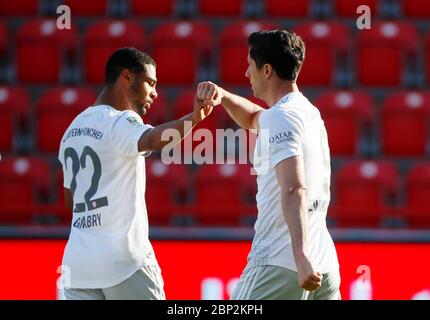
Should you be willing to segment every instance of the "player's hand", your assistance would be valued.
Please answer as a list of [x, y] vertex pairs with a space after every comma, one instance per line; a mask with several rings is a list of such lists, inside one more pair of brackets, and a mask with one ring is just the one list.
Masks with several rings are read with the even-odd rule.
[[321, 286], [322, 280], [322, 276], [320, 272], [315, 272], [310, 262], [307, 258], [305, 258], [297, 264], [299, 286], [304, 289], [308, 291], [313, 291], [318, 290]]
[[220, 104], [222, 96], [221, 89], [216, 85], [210, 82], [202, 82], [198, 84], [198, 85], [195, 97], [194, 104], [194, 112], [193, 116], [196, 121], [200, 121], [207, 117], [212, 111], [214, 106]]
[[219, 105], [223, 96], [222, 90], [220, 87], [213, 83], [209, 81], [204, 81], [206, 82], [199, 82], [197, 90], [196, 95], [199, 100], [203, 101], [204, 105], [209, 105], [213, 107]]

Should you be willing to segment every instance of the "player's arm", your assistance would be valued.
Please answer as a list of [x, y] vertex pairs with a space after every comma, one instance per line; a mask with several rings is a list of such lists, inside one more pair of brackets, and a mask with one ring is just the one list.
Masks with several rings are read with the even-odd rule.
[[73, 197], [70, 189], [66, 188], [64, 188], [65, 206], [66, 204], [67, 209], [70, 209], [68, 210], [73, 211]]
[[306, 184], [304, 170], [303, 156], [295, 156], [286, 159], [277, 164], [275, 168], [277, 179], [281, 189], [281, 202], [284, 215], [291, 235], [292, 249], [298, 272], [298, 278], [299, 284], [304, 290], [313, 291], [320, 287], [322, 278], [320, 273], [315, 272], [308, 257], [307, 246], [308, 229], [307, 222], [307, 215]]
[[[196, 97], [194, 103], [194, 108], [193, 112], [181, 118], [155, 127], [145, 131], [140, 138], [138, 142], [138, 146], [139, 152], [148, 151], [153, 151], [160, 152], [165, 145], [173, 146], [180, 142], [191, 130], [196, 124], [208, 116], [212, 112], [213, 106], [204, 106], [202, 101]], [[180, 135], [169, 135], [173, 140], [164, 138], [162, 133], [167, 133], [167, 130], [174, 130]]]
[[211, 82], [208, 81], [199, 83], [197, 91], [197, 96], [204, 101], [205, 104], [215, 106], [221, 103], [232, 119], [241, 127], [247, 129], [259, 129], [258, 121], [258, 117], [263, 108], [258, 105], [253, 103], [247, 99], [229, 92]]

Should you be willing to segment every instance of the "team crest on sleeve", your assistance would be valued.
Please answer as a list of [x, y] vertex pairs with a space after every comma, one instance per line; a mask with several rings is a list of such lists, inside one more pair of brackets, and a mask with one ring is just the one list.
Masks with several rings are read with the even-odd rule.
[[132, 125], [135, 125], [139, 123], [138, 119], [137, 118], [133, 116], [130, 116], [125, 119]]

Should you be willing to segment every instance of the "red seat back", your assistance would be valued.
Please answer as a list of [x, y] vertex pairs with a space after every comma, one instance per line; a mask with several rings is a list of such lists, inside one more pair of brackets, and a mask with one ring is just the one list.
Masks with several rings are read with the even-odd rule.
[[357, 12], [357, 8], [362, 5], [365, 5], [369, 7], [371, 11], [372, 17], [377, 16], [379, 11], [379, 0], [350, 0], [346, 1], [342, 0], [335, 0], [334, 6], [334, 10], [337, 15], [344, 17], [356, 18], [358, 16]]
[[66, 29], [58, 29], [56, 25], [56, 20], [52, 19], [34, 19], [23, 24], [18, 31], [17, 36], [17, 73], [19, 81], [34, 83], [54, 83], [59, 82], [63, 64], [66, 60], [68, 55], [74, 52], [76, 45], [76, 28]]
[[427, 19], [430, 15], [430, 4], [428, 1], [416, 0], [404, 0], [399, 3], [403, 6], [403, 12], [406, 17], [415, 18], [422, 18]]
[[39, 151], [57, 154], [61, 139], [67, 128], [76, 116], [82, 111], [93, 104], [96, 98], [96, 92], [90, 89], [82, 88], [73, 88], [61, 87], [46, 91], [39, 99], [36, 106], [37, 122], [36, 136], [37, 138], [37, 147]]
[[0, 0], [0, 16], [37, 16], [39, 5], [39, 0], [22, 0], [16, 1], [4, 0]]
[[187, 202], [189, 196], [188, 191], [191, 180], [186, 166], [181, 164], [172, 164], [166, 165], [159, 159], [151, 159], [146, 162], [147, 185], [146, 186], [146, 202], [151, 223], [160, 224], [169, 224], [174, 214], [181, 214], [180, 205]]
[[418, 39], [416, 28], [412, 25], [402, 22], [374, 22], [371, 29], [361, 30], [358, 35], [357, 70], [359, 82], [364, 85], [379, 86], [389, 86], [400, 85], [403, 80], [403, 76], [405, 69], [405, 60], [408, 55], [415, 54], [417, 49]]
[[302, 69], [299, 74], [298, 83], [302, 85], [329, 85], [333, 83], [333, 76], [334, 72], [337, 68], [336, 62], [342, 54], [346, 54], [350, 38], [349, 29], [344, 24], [333, 22], [314, 22], [303, 24], [297, 27], [293, 30], [304, 40], [306, 47], [306, 57]]
[[425, 45], [425, 51], [424, 56], [425, 54], [426, 68], [426, 72], [427, 84], [429, 84], [430, 82], [430, 30], [425, 37], [425, 42], [424, 47]]
[[398, 172], [396, 166], [389, 162], [379, 161], [356, 161], [345, 165], [336, 173], [335, 185], [336, 205], [336, 218], [341, 226], [378, 226], [385, 214], [385, 210], [398, 193]]
[[385, 100], [382, 109], [382, 124], [381, 128], [382, 150], [386, 155], [407, 156], [422, 156], [426, 154], [426, 149], [428, 138], [430, 114], [430, 94], [425, 92], [402, 91], [391, 95]]
[[249, 182], [250, 180], [250, 167], [247, 165], [224, 164], [220, 165], [205, 165], [199, 168], [196, 174], [196, 193], [197, 217], [200, 224], [225, 225], [239, 225], [243, 212], [246, 194], [252, 187]]
[[0, 57], [6, 56], [7, 53], [9, 49], [8, 46], [9, 40], [8, 33], [8, 29], [6, 24], [2, 22], [0, 22]]
[[245, 2], [244, 0], [198, 0], [198, 7], [200, 14], [207, 16], [213, 16], [230, 17], [239, 16], [244, 8]]
[[136, 15], [147, 16], [152, 16], [169, 17], [173, 15], [174, 7], [178, 0], [159, 0], [155, 1], [151, 0], [132, 0], [130, 4], [132, 13]]
[[315, 100], [315, 104], [321, 112], [321, 116], [325, 124], [327, 131], [331, 155], [353, 155], [358, 153], [358, 149], [360, 137], [360, 131], [363, 125], [371, 121], [373, 102], [371, 96], [364, 92], [356, 91], [342, 91], [331, 91], [321, 95]]
[[135, 47], [140, 50], [143, 50], [145, 42], [145, 36], [143, 27], [136, 22], [116, 20], [104, 20], [106, 21], [97, 22], [90, 26], [87, 30], [84, 37], [85, 55], [84, 53], [85, 73], [85, 78], [89, 83], [102, 84], [105, 79], [105, 70], [108, 59], [114, 51], [122, 47]]
[[11, 157], [4, 157], [0, 163], [0, 224], [8, 223], [17, 224], [23, 224], [31, 223], [33, 217], [36, 212], [36, 204], [49, 199], [50, 185], [50, 167], [48, 162], [41, 158]]
[[73, 15], [80, 16], [105, 16], [108, 8], [108, 0], [93, 0], [89, 1], [85, 0], [65, 0], [65, 4], [69, 6]]
[[231, 24], [226, 26], [221, 32], [219, 44], [220, 45], [219, 62], [220, 71], [219, 72], [221, 81], [223, 84], [234, 85], [245, 85], [249, 84], [249, 80], [244, 76], [247, 68], [247, 61], [248, 47], [247, 40], [249, 35], [254, 32], [266, 29], [272, 29], [276, 27], [276, 25], [272, 23], [252, 21], [241, 21], [239, 22], [234, 22]]
[[266, 0], [266, 13], [273, 17], [304, 17], [308, 16], [311, 8], [310, 4], [311, 0], [291, 0], [287, 1], [283, 0]]
[[160, 25], [155, 30], [152, 42], [153, 46], [153, 56], [155, 60], [160, 62], [157, 66], [157, 76], [160, 83], [164, 85], [181, 85], [191, 84], [195, 82], [200, 62], [204, 55], [209, 55], [212, 39], [212, 32], [208, 24], [200, 22], [178, 21], [164, 23]]
[[428, 202], [430, 191], [430, 163], [427, 162], [417, 164], [411, 168], [406, 177], [406, 217], [411, 227], [425, 228], [430, 228], [430, 212], [428, 206]]

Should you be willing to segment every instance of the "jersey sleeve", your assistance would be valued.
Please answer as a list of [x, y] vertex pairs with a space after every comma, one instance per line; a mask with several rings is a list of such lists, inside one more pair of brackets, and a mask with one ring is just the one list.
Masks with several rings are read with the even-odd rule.
[[303, 125], [301, 121], [292, 114], [285, 112], [274, 112], [268, 117], [264, 117], [261, 119], [263, 128], [268, 128], [269, 156], [270, 166], [274, 167], [282, 161], [288, 158], [296, 156], [303, 156], [302, 139], [303, 141]]
[[144, 124], [140, 116], [136, 113], [132, 111], [126, 111], [121, 113], [113, 123], [111, 128], [110, 135], [112, 146], [117, 152], [126, 156], [136, 156], [140, 154], [144, 154], [146, 152], [140, 153], [138, 149], [138, 142], [142, 134], [149, 129], [153, 128], [153, 126], [146, 124]]

